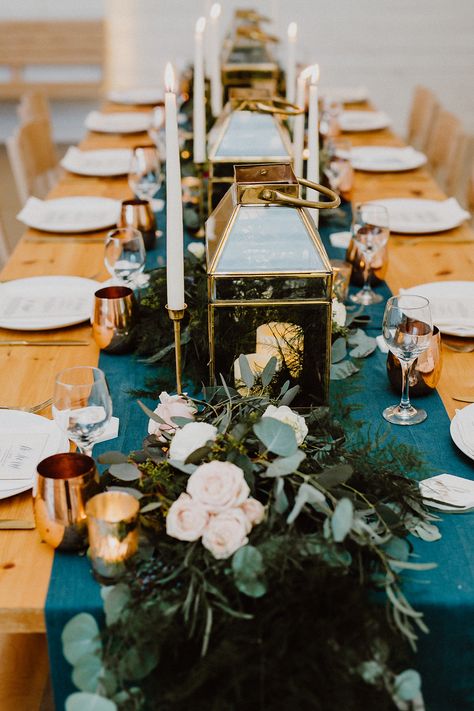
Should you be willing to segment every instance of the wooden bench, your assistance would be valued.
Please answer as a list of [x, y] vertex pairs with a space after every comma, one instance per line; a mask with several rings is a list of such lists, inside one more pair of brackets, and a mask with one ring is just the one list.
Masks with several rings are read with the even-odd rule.
[[[9, 77], [0, 83], [0, 99], [17, 99], [28, 90], [35, 89], [44, 92], [49, 99], [85, 99], [96, 98], [100, 95], [103, 81], [104, 51], [104, 24], [102, 20], [91, 20], [69, 21], [62, 20], [40, 21], [0, 21], [0, 67], [9, 69]], [[40, 79], [36, 81], [28, 80], [25, 70], [34, 68], [38, 72], [51, 70], [58, 71], [63, 75], [69, 71], [72, 77]], [[94, 67], [98, 76], [93, 78], [81, 77], [76, 78], [78, 68], [83, 67], [84, 76], [89, 68]]]

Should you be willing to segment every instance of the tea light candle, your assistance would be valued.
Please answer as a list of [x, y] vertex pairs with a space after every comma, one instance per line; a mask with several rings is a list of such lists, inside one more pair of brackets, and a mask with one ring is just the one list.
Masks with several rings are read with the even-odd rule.
[[204, 163], [206, 159], [206, 142], [205, 119], [205, 99], [204, 66], [203, 39], [206, 25], [206, 21], [204, 17], [200, 17], [196, 24], [195, 33], [194, 83], [193, 88], [193, 155], [195, 163]]
[[277, 357], [278, 365], [278, 369], [280, 369], [283, 361], [291, 374], [297, 378], [301, 369], [301, 356], [303, 351], [304, 341], [303, 331], [300, 326], [291, 323], [279, 322], [271, 322], [258, 326], [256, 333], [256, 354], [261, 357], [263, 354], [268, 360], [273, 356]]
[[87, 502], [86, 510], [91, 560], [95, 576], [101, 582], [109, 583], [117, 579], [124, 572], [126, 562], [136, 553], [138, 546], [138, 532], [139, 502], [134, 496], [120, 491], [99, 493]]
[[211, 87], [211, 108], [212, 114], [216, 119], [222, 111], [222, 90], [221, 77], [220, 54], [220, 25], [221, 5], [218, 3], [214, 3], [211, 8], [210, 15], [210, 34], [209, 38], [210, 64], [209, 70]]
[[287, 34], [287, 54], [286, 77], [286, 98], [290, 103], [294, 103], [295, 99], [296, 60], [297, 22], [291, 22], [288, 27]]
[[[309, 96], [308, 129], [308, 146], [307, 179], [317, 183], [319, 182], [319, 127], [318, 104], [318, 83], [320, 74], [319, 65], [316, 64], [311, 68]], [[317, 201], [319, 196], [318, 192], [311, 189], [307, 189], [307, 200]], [[313, 210], [313, 218], [317, 219], [318, 213]]]
[[165, 84], [166, 88], [165, 99], [166, 143], [166, 180], [167, 202], [166, 207], [167, 243], [166, 269], [167, 279], [167, 307], [172, 310], [180, 310], [185, 308], [184, 291], [184, 248], [182, 202], [180, 161], [177, 114], [176, 96], [174, 92], [174, 74], [171, 64], [167, 63], [165, 71]]

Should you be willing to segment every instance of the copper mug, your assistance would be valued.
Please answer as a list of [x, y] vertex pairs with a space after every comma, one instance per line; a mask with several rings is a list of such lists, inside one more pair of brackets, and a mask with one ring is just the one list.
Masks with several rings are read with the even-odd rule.
[[99, 491], [98, 476], [94, 460], [89, 456], [76, 452], [54, 454], [44, 459], [37, 465], [37, 478], [34, 495], [34, 513], [37, 528], [42, 540], [58, 550], [82, 550], [87, 544], [87, 526], [85, 509], [87, 501]]
[[[409, 376], [410, 395], [417, 396], [427, 395], [435, 390], [441, 376], [442, 362], [441, 335], [437, 326], [433, 326], [433, 331], [428, 349], [418, 356], [412, 365]], [[401, 368], [399, 359], [393, 353], [389, 352], [386, 365], [388, 377], [393, 390], [399, 395], [402, 385]]]
[[116, 354], [128, 352], [133, 345], [134, 335], [134, 328], [137, 317], [137, 303], [132, 289], [126, 286], [114, 285], [99, 289], [94, 296], [94, 306], [92, 318], [92, 331], [94, 339], [101, 350]]
[[[364, 273], [366, 268], [366, 264], [363, 255], [352, 238], [346, 252], [345, 260], [352, 264], [351, 284], [358, 286], [364, 286]], [[379, 250], [372, 260], [371, 269], [370, 282], [371, 286], [375, 286], [379, 285], [384, 281], [388, 266], [388, 244], [387, 244]]]
[[120, 216], [116, 227], [132, 227], [138, 230], [142, 235], [146, 251], [154, 249], [156, 242], [156, 220], [149, 201], [138, 199], [131, 199], [123, 201]]

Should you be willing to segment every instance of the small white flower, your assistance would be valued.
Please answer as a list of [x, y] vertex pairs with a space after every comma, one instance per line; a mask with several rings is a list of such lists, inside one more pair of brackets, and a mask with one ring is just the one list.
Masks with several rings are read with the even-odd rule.
[[247, 533], [248, 531], [248, 520], [241, 508], [232, 508], [216, 515], [212, 515], [202, 537], [202, 545], [209, 550], [216, 559], [225, 559], [229, 557], [237, 550], [248, 543]]
[[340, 302], [335, 298], [333, 298], [332, 303], [332, 319], [338, 326], [343, 327], [345, 326], [346, 318], [346, 308], [344, 304]]
[[177, 425], [172, 421], [172, 417], [181, 417], [189, 419], [194, 419], [194, 415], [196, 411], [194, 404], [181, 395], [170, 395], [164, 391], [159, 395], [159, 403], [154, 411], [165, 423], [159, 423], [150, 419], [148, 425], [148, 434], [155, 434], [163, 441], [165, 440], [160, 436], [164, 432], [171, 432], [177, 429]]
[[298, 446], [303, 442], [308, 432], [308, 428], [304, 418], [292, 410], [287, 406], [281, 406], [277, 407], [273, 405], [269, 405], [261, 417], [271, 417], [289, 425], [294, 430]]
[[192, 242], [188, 245], [187, 249], [199, 260], [203, 258], [205, 253], [205, 244], [201, 242]]
[[209, 514], [200, 504], [192, 499], [188, 494], [182, 493], [176, 501], [171, 505], [166, 518], [166, 530], [168, 535], [180, 540], [191, 541], [195, 541], [201, 537], [209, 521]]
[[186, 491], [210, 513], [216, 514], [228, 509], [238, 507], [247, 499], [250, 490], [245, 480], [243, 470], [230, 462], [213, 460], [198, 467], [189, 478]]
[[216, 427], [207, 423], [201, 422], [193, 422], [185, 425], [183, 428], [176, 431], [171, 442], [169, 453], [169, 458], [172, 460], [185, 461], [193, 452], [202, 447], [209, 441], [215, 441], [218, 432]]

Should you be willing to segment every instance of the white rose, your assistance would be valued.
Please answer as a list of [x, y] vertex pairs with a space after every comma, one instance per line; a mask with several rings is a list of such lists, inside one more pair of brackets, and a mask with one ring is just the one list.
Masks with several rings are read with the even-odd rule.
[[204, 243], [200, 242], [193, 242], [188, 245], [187, 249], [198, 259], [202, 259], [204, 257], [205, 251], [205, 247]]
[[182, 429], [178, 429], [175, 433], [171, 442], [169, 453], [169, 458], [172, 460], [185, 461], [193, 452], [202, 447], [209, 441], [215, 441], [217, 434], [217, 428], [207, 423], [201, 422], [193, 422], [185, 425]]
[[235, 551], [248, 543], [247, 533], [248, 531], [248, 521], [243, 511], [239, 508], [232, 508], [211, 517], [202, 537], [202, 543], [212, 554], [216, 559], [225, 559], [232, 555]]
[[346, 318], [346, 308], [344, 304], [340, 302], [335, 298], [332, 301], [332, 319], [338, 326], [343, 327], [345, 326]]
[[245, 480], [243, 470], [231, 463], [214, 460], [198, 467], [189, 478], [187, 486], [187, 492], [211, 513], [216, 514], [225, 510], [239, 506], [247, 499], [250, 490]]
[[192, 499], [189, 495], [182, 493], [176, 501], [171, 506], [168, 512], [166, 520], [166, 530], [168, 535], [177, 539], [187, 541], [194, 541], [201, 537], [209, 521], [209, 515], [205, 509], [197, 502]]
[[165, 422], [163, 424], [150, 419], [148, 425], [148, 434], [155, 434], [163, 441], [165, 440], [160, 436], [164, 432], [171, 432], [178, 427], [172, 420], [173, 417], [181, 417], [189, 419], [194, 419], [194, 415], [196, 411], [194, 404], [181, 395], [170, 395], [166, 392], [162, 392], [159, 397], [159, 403], [154, 412]]
[[265, 507], [256, 499], [251, 497], [246, 499], [241, 506], [241, 508], [244, 512], [250, 525], [249, 532], [253, 526], [260, 524], [263, 520], [265, 516]]
[[308, 428], [304, 418], [293, 411], [287, 406], [281, 406], [277, 407], [273, 405], [269, 405], [261, 417], [271, 417], [289, 425], [294, 430], [298, 446], [303, 442], [308, 432]]

